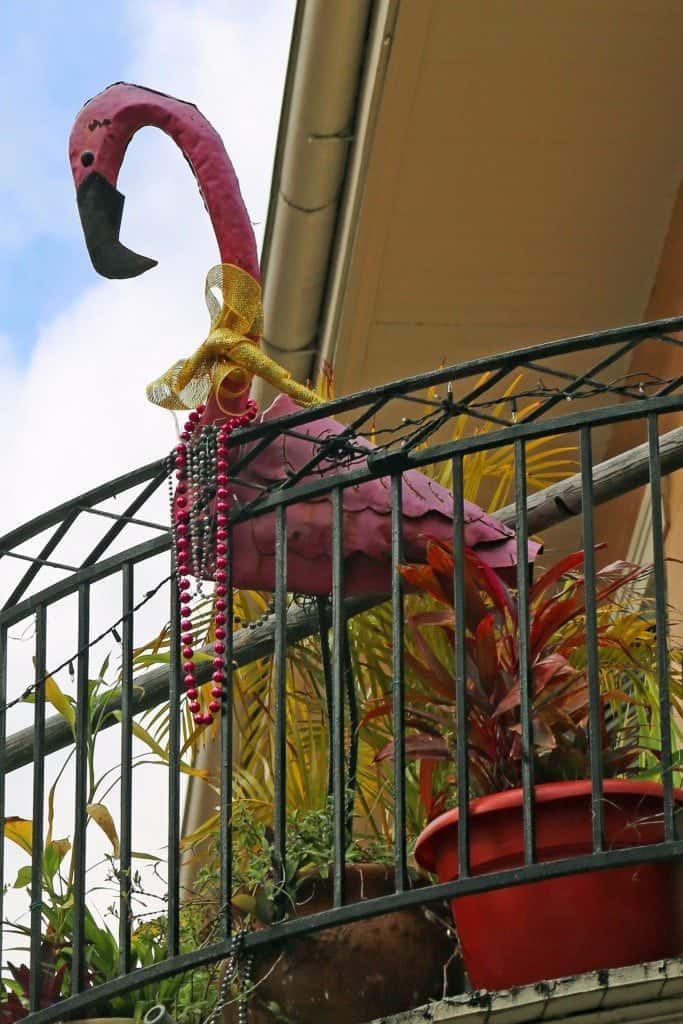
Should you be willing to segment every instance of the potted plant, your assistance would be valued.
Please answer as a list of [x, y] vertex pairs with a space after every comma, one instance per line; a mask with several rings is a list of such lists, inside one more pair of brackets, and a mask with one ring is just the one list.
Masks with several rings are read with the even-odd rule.
[[[333, 1024], [353, 1024], [393, 1014], [462, 990], [462, 970], [451, 925], [444, 918], [442, 905], [433, 905], [427, 908], [414, 908], [346, 924], [268, 949], [255, 958], [249, 1004], [252, 1024], [267, 1024], [284, 1019], [308, 1024], [323, 1018]], [[331, 806], [317, 810], [293, 811], [287, 815], [287, 870], [285, 879], [279, 879], [273, 860], [272, 836], [268, 827], [257, 821], [247, 801], [236, 806], [233, 819], [233, 905], [244, 926], [260, 929], [283, 917], [313, 914], [333, 907], [332, 826]], [[346, 850], [345, 884], [350, 904], [395, 892], [392, 843], [374, 835], [351, 839]], [[224, 1022], [236, 1020], [235, 1002], [229, 1001], [224, 1011]], [[425, 877], [412, 870], [411, 885], [426, 885]]]
[[[576, 874], [453, 899], [452, 906], [467, 971], [474, 986], [495, 989], [583, 971], [656, 959], [683, 951], [683, 908], [673, 895], [681, 867], [669, 861]], [[586, 645], [584, 554], [578, 551], [547, 570], [531, 588], [530, 615], [536, 860], [549, 861], [592, 851], [592, 836]], [[467, 673], [467, 725], [469, 780], [470, 870], [475, 876], [524, 864], [522, 821], [520, 687], [517, 596], [469, 550], [464, 564]], [[647, 569], [619, 561], [598, 571], [595, 579], [601, 680], [601, 715], [606, 849], [655, 843], [663, 839], [662, 786], [653, 779], [659, 771], [658, 701], [652, 668], [655, 640], [648, 617], [618, 600]], [[458, 809], [447, 810], [456, 794], [453, 657], [455, 614], [453, 592], [454, 558], [444, 546], [431, 544], [427, 566], [404, 566], [405, 582], [431, 599], [431, 605], [412, 614], [406, 660], [408, 673], [406, 754], [417, 762], [421, 796], [430, 822], [416, 841], [416, 862], [445, 881], [458, 876]], [[386, 700], [378, 700], [366, 712], [366, 720], [380, 720], [391, 712]], [[673, 711], [680, 713], [681, 684], [671, 680]], [[392, 758], [392, 742], [378, 751], [377, 760]], [[676, 790], [676, 804], [683, 803], [683, 791]]]
[[[81, 990], [93, 990], [93, 1002], [89, 1009], [89, 1021], [103, 1017], [110, 1024], [142, 1020], [146, 1011], [160, 1001], [170, 1007], [178, 1024], [201, 1024], [215, 1001], [214, 969], [195, 969], [190, 980], [182, 974], [114, 996], [106, 1001], [95, 998], [97, 986], [120, 976], [120, 945], [108, 921], [117, 922], [116, 907], [96, 910], [94, 905], [86, 905], [84, 917], [85, 959]], [[74, 931], [74, 869], [71, 839], [54, 837], [55, 803], [64, 772], [74, 753], [72, 748], [49, 788], [47, 802], [47, 832], [42, 843], [41, 884], [41, 960], [40, 1009], [68, 999], [72, 989], [72, 951]], [[109, 713], [116, 688], [105, 680], [109, 660], [89, 685], [89, 719], [86, 740], [89, 784], [86, 808], [88, 821], [101, 829], [109, 841], [108, 880], [118, 896], [121, 869], [117, 826], [105, 802], [116, 779], [114, 768], [97, 775], [95, 753], [100, 728]], [[145, 909], [153, 894], [145, 892], [143, 873], [135, 868], [131, 874], [130, 901], [131, 928], [130, 971], [166, 960], [168, 954], [166, 917], [153, 912], [135, 913], [136, 902]], [[216, 888], [209, 868], [203, 868], [196, 882], [193, 899], [187, 900], [180, 910], [181, 949], [194, 949], [211, 940], [212, 921], [207, 912], [206, 890]], [[30, 967], [25, 963], [16, 964], [8, 959], [0, 976], [0, 1024], [11, 1024], [29, 1015]], [[12, 815], [4, 819], [4, 835], [31, 858], [35, 837], [33, 821]], [[75, 720], [75, 702], [61, 690], [53, 676], [47, 676], [45, 698], [73, 728]], [[18, 939], [13, 951], [25, 955], [24, 945], [31, 940], [31, 927], [19, 916], [2, 924]], [[136, 733], [156, 755], [133, 759], [166, 765], [165, 751], [136, 723]], [[32, 867], [30, 863], [19, 867], [13, 889], [26, 891], [31, 900]], [[157, 861], [151, 854], [135, 853], [134, 858]], [[182, 761], [183, 771], [196, 771]]]
[[[93, 990], [93, 1002], [89, 1009], [89, 1022], [103, 1018], [109, 1024], [122, 1024], [142, 1020], [148, 1009], [161, 1002], [169, 1008], [177, 1024], [202, 1024], [216, 1002], [216, 967], [195, 968], [190, 976], [178, 975], [125, 992], [106, 1000], [97, 1000], [94, 991], [99, 985], [120, 976], [120, 953], [118, 940], [106, 920], [98, 923], [90, 910], [86, 908], [84, 924], [86, 953], [83, 990]], [[67, 998], [71, 991], [73, 924], [73, 895], [66, 871], [61, 872], [53, 853], [55, 841], [47, 841], [43, 870], [44, 886], [40, 1008], [46, 1008]], [[192, 950], [211, 940], [215, 923], [206, 909], [211, 905], [207, 893], [215, 889], [216, 879], [206, 867], [201, 870], [192, 899], [183, 904], [180, 913], [180, 933], [181, 951]], [[130, 971], [164, 961], [168, 957], [167, 923], [164, 915], [142, 913], [134, 917], [131, 933]], [[26, 963], [16, 965], [8, 960], [0, 985], [0, 1023], [11, 1024], [27, 1016], [29, 1011], [30, 969]], [[31, 929], [19, 922], [7, 922], [15, 934], [29, 939]], [[146, 898], [136, 871], [133, 897]], [[26, 869], [21, 868], [15, 887], [25, 887]], [[15, 837], [14, 822], [8, 821], [7, 834]], [[116, 857], [111, 858], [115, 870]]]

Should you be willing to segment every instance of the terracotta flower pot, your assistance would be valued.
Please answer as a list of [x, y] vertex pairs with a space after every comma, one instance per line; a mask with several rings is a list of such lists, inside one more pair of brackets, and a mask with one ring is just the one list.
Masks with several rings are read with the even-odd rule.
[[[494, 990], [597, 969], [623, 966], [677, 955], [683, 952], [683, 863], [664, 861], [583, 873], [456, 898], [451, 904], [469, 977], [474, 987]], [[536, 786], [536, 844], [538, 861], [550, 861], [588, 853], [592, 850], [590, 782], [584, 780]], [[474, 800], [470, 805], [471, 873], [478, 875], [523, 865], [522, 791], [518, 789]], [[651, 844], [663, 841], [662, 787], [655, 783], [607, 779], [604, 784], [604, 826], [606, 850]], [[419, 865], [438, 875], [440, 881], [450, 881], [458, 876], [457, 834], [458, 810], [446, 813], [430, 823], [418, 839], [415, 855]], [[683, 789], [674, 791], [676, 803], [683, 804]]]
[[[462, 991], [462, 961], [454, 958], [455, 940], [452, 931], [425, 914], [422, 908], [409, 909], [347, 924], [293, 940], [257, 956], [252, 977], [257, 988], [248, 1005], [251, 1024], [273, 1024], [279, 1013], [298, 1024], [357, 1024], [410, 1009], [444, 995], [444, 978], [448, 976], [448, 995]], [[354, 864], [346, 868], [347, 899], [349, 903], [394, 892], [394, 870], [379, 864]], [[299, 889], [297, 903], [289, 915], [317, 913], [332, 906], [332, 879], [316, 877], [308, 879]], [[234, 1005], [224, 1010], [224, 1024], [231, 1024], [237, 1019]]]

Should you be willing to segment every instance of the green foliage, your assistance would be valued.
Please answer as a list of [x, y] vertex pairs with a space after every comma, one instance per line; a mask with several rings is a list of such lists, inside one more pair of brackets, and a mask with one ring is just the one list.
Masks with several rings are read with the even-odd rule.
[[[94, 1003], [90, 1010], [91, 1016], [142, 1018], [153, 1005], [163, 1002], [179, 1024], [202, 1024], [216, 1000], [216, 968], [202, 967], [113, 997], [105, 1002]], [[42, 946], [42, 1006], [48, 1006], [67, 997], [71, 990], [71, 959], [72, 915], [71, 910], [59, 923], [59, 932], [48, 924]], [[85, 991], [120, 975], [120, 957], [118, 941], [106, 924], [98, 924], [86, 909], [85, 922]], [[166, 918], [162, 916], [142, 921], [131, 934], [131, 971], [167, 960], [168, 951]], [[27, 1015], [30, 969], [24, 964], [18, 968], [9, 963], [10, 976], [3, 980], [0, 990], [0, 1023], [8, 1024]], [[205, 896], [200, 900], [190, 900], [180, 911], [180, 953], [195, 950], [209, 940], [213, 926], [206, 909], [208, 904]], [[45, 915], [49, 923], [56, 916], [48, 910]], [[22, 929], [28, 940], [30, 929]], [[212, 879], [211, 894], [216, 889]], [[205, 883], [200, 880], [200, 888], [205, 889]]]
[[[547, 570], [531, 588], [529, 633], [535, 782], [585, 778], [590, 775], [587, 655], [586, 582], [582, 572], [583, 552], [574, 553]], [[472, 551], [466, 551], [464, 573], [469, 796], [478, 796], [520, 786], [522, 758], [521, 679], [518, 598]], [[602, 769], [606, 776], [657, 776], [660, 762], [659, 699], [657, 684], [656, 639], [646, 607], [629, 607], [629, 588], [649, 571], [632, 563], [616, 562], [597, 571], [595, 581], [599, 666]], [[455, 566], [451, 551], [433, 542], [428, 548], [428, 564], [402, 567], [406, 582], [427, 597], [423, 607], [408, 614], [407, 647], [406, 755], [417, 763], [420, 798], [430, 819], [454, 802], [458, 782], [455, 771], [454, 647], [456, 619], [453, 584]], [[385, 695], [369, 704], [364, 723], [376, 722], [381, 732], [392, 709]], [[682, 683], [672, 673], [669, 685], [673, 710], [679, 721], [683, 703]], [[375, 759], [381, 762], [393, 758], [393, 739], [379, 748]], [[673, 748], [681, 748], [680, 728], [673, 723]], [[681, 664], [681, 651], [671, 651], [669, 662]]]
[[[72, 844], [68, 838], [53, 838], [55, 799], [66, 768], [76, 752], [72, 747], [47, 793], [47, 831], [44, 838], [41, 868], [42, 898], [42, 938], [41, 1005], [48, 1006], [70, 995], [74, 918], [74, 866]], [[115, 821], [104, 801], [118, 780], [119, 765], [97, 776], [95, 756], [97, 738], [118, 691], [106, 678], [109, 663], [106, 659], [97, 678], [89, 681], [89, 716], [86, 737], [87, 784], [86, 807], [89, 824], [94, 823], [108, 839], [111, 848], [107, 858], [117, 890], [120, 875], [119, 840]], [[194, 969], [190, 978], [180, 975], [116, 997], [92, 1008], [94, 1016], [122, 1016], [139, 1018], [158, 1001], [175, 1008], [178, 1024], [201, 1024], [214, 1000], [213, 969]], [[119, 941], [105, 921], [98, 923], [87, 906], [84, 919], [85, 955], [84, 989], [95, 987], [120, 975]], [[195, 896], [182, 907], [180, 914], [181, 951], [192, 950], [209, 941], [213, 923], [207, 912], [207, 891], [216, 889], [205, 868], [198, 878]], [[131, 970], [149, 966], [167, 959], [166, 918], [134, 920], [131, 941]], [[0, 982], [0, 1024], [11, 1024], [27, 1015], [30, 969], [25, 963], [18, 967], [8, 962]], [[4, 819], [4, 834], [30, 858], [34, 845], [33, 822], [16, 816]], [[168, 765], [168, 749], [148, 734], [138, 723], [134, 723], [134, 733], [149, 750], [134, 759], [134, 764]], [[46, 682], [46, 698], [72, 727], [75, 719], [75, 701], [61, 691], [56, 681], [50, 676]], [[31, 864], [20, 866], [13, 888], [30, 890], [32, 875]], [[6, 926], [28, 945], [31, 929], [20, 922], [6, 922]], [[131, 900], [141, 895], [141, 873], [133, 871]], [[185, 761], [180, 768], [200, 779], [205, 776]], [[133, 858], [158, 860], [148, 853], [134, 853]]]
[[[233, 812], [233, 880], [232, 903], [238, 911], [263, 923], [272, 922], [278, 902], [295, 905], [300, 886], [313, 875], [327, 878], [333, 861], [333, 834], [332, 801], [328, 800], [322, 810], [291, 810], [286, 817], [286, 837], [287, 859], [285, 878], [279, 871], [274, 857], [273, 834], [269, 826], [253, 817], [247, 802], [238, 803]], [[345, 852], [346, 863], [376, 863], [393, 864], [394, 855], [391, 844], [375, 835], [350, 837]]]

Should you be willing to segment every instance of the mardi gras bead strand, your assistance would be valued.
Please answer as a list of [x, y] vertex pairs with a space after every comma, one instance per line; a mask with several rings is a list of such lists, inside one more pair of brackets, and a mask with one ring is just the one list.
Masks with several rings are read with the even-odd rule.
[[[215, 431], [214, 427], [200, 428], [199, 421], [205, 407], [201, 405], [188, 416], [174, 453], [176, 488], [172, 511], [175, 521], [175, 554], [181, 618], [180, 624], [183, 662], [183, 684], [195, 725], [209, 726], [222, 708], [224, 694], [226, 637], [227, 581], [229, 491], [228, 440], [235, 429], [249, 424], [257, 415], [257, 404], [250, 398], [244, 413], [230, 417], [219, 425], [216, 437], [215, 486], [215, 523], [214, 577], [215, 581], [213, 666], [211, 698], [206, 711], [202, 710], [197, 686], [191, 604], [192, 598], [190, 576], [201, 572], [206, 560], [207, 531], [197, 517], [206, 505], [205, 518], [209, 517], [208, 504], [202, 491], [209, 488], [214, 491], [213, 481], [207, 480], [207, 460], [200, 455], [204, 429]], [[208, 476], [213, 476], [211, 464]]]

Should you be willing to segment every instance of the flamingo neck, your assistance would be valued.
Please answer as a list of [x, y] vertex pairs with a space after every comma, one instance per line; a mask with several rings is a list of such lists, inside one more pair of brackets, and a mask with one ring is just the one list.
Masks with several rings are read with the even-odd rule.
[[[239, 183], [232, 164], [219, 135], [193, 107], [189, 106], [183, 116], [157, 122], [158, 127], [172, 137], [190, 164], [197, 181], [214, 230], [222, 262], [238, 265], [259, 281], [260, 273], [254, 232], [240, 190]], [[238, 415], [246, 411], [249, 394], [245, 393], [235, 398], [224, 400], [220, 406], [212, 393], [201, 417], [201, 424], [221, 422], [231, 414]]]
[[196, 179], [214, 230], [222, 263], [237, 264], [259, 281], [260, 273], [254, 232], [241, 193], [238, 180], [231, 161], [219, 135], [202, 117], [192, 117], [195, 108], [190, 108], [190, 116], [157, 125], [172, 137], [190, 164]]

